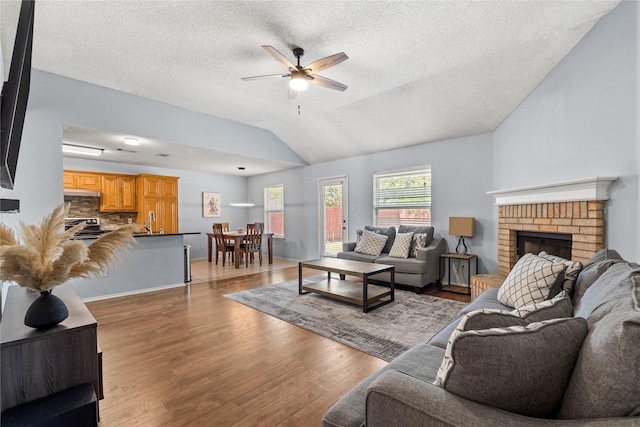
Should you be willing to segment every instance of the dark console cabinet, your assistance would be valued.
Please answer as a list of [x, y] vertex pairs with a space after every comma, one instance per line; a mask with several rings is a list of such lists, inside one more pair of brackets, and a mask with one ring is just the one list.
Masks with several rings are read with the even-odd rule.
[[100, 375], [101, 371], [97, 343], [97, 322], [69, 284], [54, 287], [53, 293], [64, 301], [69, 311], [69, 317], [60, 324], [50, 329], [40, 331], [24, 326], [24, 316], [30, 305], [40, 294], [17, 286], [11, 286], [7, 293], [5, 309], [0, 324], [1, 411], [17, 407], [52, 395], [81, 385], [91, 384], [96, 396], [101, 396], [102, 383]]

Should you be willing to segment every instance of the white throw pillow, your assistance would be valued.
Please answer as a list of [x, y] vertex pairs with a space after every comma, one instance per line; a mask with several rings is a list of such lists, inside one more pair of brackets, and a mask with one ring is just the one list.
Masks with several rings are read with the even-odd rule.
[[362, 253], [375, 256], [379, 256], [388, 238], [389, 237], [383, 234], [379, 234], [364, 229], [360, 241], [358, 241], [354, 250], [356, 252]]
[[538, 254], [539, 256], [553, 262], [559, 263], [560, 262], [565, 264], [567, 268], [564, 273], [564, 277], [561, 286], [561, 290], [564, 290], [568, 295], [572, 295], [575, 282], [579, 274], [583, 268], [583, 264], [579, 261], [567, 260], [558, 256], [550, 255], [547, 252], [543, 251]]
[[395, 239], [389, 254], [390, 257], [407, 258], [409, 257], [409, 253], [410, 247], [412, 242], [413, 232], [408, 233], [397, 233]]
[[551, 288], [555, 285], [558, 280], [562, 280], [563, 274], [567, 267], [564, 263], [556, 263], [535, 255], [529, 253], [521, 257], [510, 272], [502, 285], [499, 289], [497, 297], [500, 303], [508, 306], [517, 308], [541, 302], [549, 298]]

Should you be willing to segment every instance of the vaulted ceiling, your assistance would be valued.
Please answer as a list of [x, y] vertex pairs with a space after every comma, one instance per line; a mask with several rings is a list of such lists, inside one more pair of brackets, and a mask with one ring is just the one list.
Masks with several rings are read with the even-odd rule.
[[[309, 164], [495, 130], [550, 71], [618, 1], [155, 1], [59, 1], [37, 0], [33, 68], [270, 130]], [[291, 49], [301, 46], [306, 51], [301, 65], [344, 51], [350, 59], [318, 74], [348, 85], [344, 92], [312, 85], [297, 99], [287, 99], [288, 78], [241, 81], [241, 77], [279, 73], [288, 71], [260, 46], [270, 45], [295, 62]], [[8, 58], [15, 29], [11, 27], [19, 2], [1, 1], [3, 57]]]

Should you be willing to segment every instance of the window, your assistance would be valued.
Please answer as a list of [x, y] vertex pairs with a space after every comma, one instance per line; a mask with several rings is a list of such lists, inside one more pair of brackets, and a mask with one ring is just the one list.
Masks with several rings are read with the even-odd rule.
[[273, 233], [276, 238], [284, 238], [284, 190], [282, 185], [277, 185], [279, 186], [266, 187], [264, 191], [265, 221], [265, 232]]
[[404, 225], [414, 225], [418, 226], [431, 225], [431, 170], [429, 165], [424, 167], [408, 170], [389, 172], [374, 173], [374, 219], [377, 227], [386, 227]]

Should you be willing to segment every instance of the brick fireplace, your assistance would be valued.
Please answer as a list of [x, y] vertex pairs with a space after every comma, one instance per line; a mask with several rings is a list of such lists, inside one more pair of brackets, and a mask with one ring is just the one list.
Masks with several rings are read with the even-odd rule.
[[594, 253], [605, 247], [605, 207], [608, 196], [608, 187], [618, 177], [597, 177], [582, 180], [509, 190], [500, 190], [487, 193], [494, 196], [498, 205], [498, 273], [507, 274], [516, 262], [516, 236], [518, 231], [567, 234], [571, 236], [571, 259], [586, 263]]
[[584, 263], [590, 259], [593, 254], [604, 247], [605, 224], [604, 217], [605, 201], [571, 201], [567, 202], [543, 203], [511, 205], [499, 206], [498, 219], [498, 272], [507, 274], [516, 262], [516, 231], [528, 231], [546, 233], [560, 233], [572, 235], [571, 259], [580, 261]]

